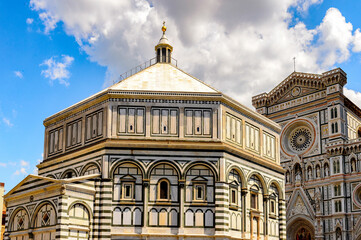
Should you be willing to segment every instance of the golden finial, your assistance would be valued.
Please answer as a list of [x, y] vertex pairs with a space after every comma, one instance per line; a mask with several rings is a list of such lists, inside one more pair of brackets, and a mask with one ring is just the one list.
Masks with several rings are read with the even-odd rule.
[[163, 23], [162, 29], [163, 33], [165, 32], [167, 28], [166, 29], [165, 22], [164, 20]]

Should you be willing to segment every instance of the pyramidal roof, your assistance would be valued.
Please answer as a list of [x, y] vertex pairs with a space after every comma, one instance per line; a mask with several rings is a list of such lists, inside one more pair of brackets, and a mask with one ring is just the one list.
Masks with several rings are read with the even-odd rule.
[[218, 91], [204, 83], [198, 79], [186, 73], [170, 64], [164, 63], [157, 63], [125, 79], [114, 85], [109, 88], [111, 90], [141, 91], [180, 92], [188, 92], [211, 93], [217, 93]]

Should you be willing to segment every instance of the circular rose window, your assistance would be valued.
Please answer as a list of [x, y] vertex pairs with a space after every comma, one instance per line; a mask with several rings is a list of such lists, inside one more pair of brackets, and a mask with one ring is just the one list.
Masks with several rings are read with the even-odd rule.
[[304, 127], [301, 127], [296, 129], [291, 132], [290, 141], [290, 145], [291, 149], [297, 152], [301, 152], [304, 151], [311, 145], [312, 141], [312, 135], [309, 129]]
[[298, 119], [287, 124], [281, 134], [281, 145], [282, 151], [286, 154], [290, 156], [298, 155], [302, 155], [309, 151], [312, 147], [315, 141], [315, 128], [310, 120], [304, 119]]
[[361, 184], [359, 184], [353, 191], [353, 201], [356, 206], [357, 204], [357, 207], [361, 208]]

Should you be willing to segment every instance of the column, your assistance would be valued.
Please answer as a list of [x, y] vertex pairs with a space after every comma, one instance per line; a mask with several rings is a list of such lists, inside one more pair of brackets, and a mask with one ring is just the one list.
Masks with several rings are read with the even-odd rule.
[[286, 240], [286, 211], [285, 200], [283, 199], [281, 199], [278, 201], [279, 205], [279, 239], [282, 240]]
[[148, 219], [148, 205], [149, 195], [148, 197], [149, 191], [149, 179], [143, 179], [143, 192], [144, 190], [143, 199], [143, 225], [142, 232], [143, 234], [147, 234], [148, 233], [147, 230], [149, 220]]
[[224, 158], [220, 158], [219, 161], [220, 174], [219, 181], [215, 183], [215, 233], [216, 237], [222, 238], [223, 240], [224, 236], [228, 235], [229, 227], [229, 186], [227, 182], [226, 184], [226, 159]]
[[184, 189], [185, 184], [185, 180], [179, 180], [179, 204], [180, 202], [179, 209], [179, 230], [178, 234], [184, 234], [184, 212], [185, 192], [184, 194], [185, 188]]
[[268, 233], [269, 235], [268, 228], [268, 220], [269, 216], [268, 216], [269, 211], [268, 209], [269, 195], [265, 194], [263, 197], [263, 207], [264, 223], [264, 233], [265, 239], [268, 239]]
[[248, 191], [246, 187], [244, 188], [242, 188], [242, 206], [242, 237], [244, 238], [246, 237], [247, 227], [247, 206], [246, 202], [247, 196]]

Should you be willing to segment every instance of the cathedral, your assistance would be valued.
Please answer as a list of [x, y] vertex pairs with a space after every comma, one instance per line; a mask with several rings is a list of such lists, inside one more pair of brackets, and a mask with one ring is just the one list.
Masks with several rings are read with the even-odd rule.
[[281, 125], [282, 129], [280, 137], [280, 156], [281, 164], [285, 171], [285, 190], [287, 239], [294, 240], [304, 239], [309, 240], [317, 239], [336, 240], [361, 240], [361, 234], [361, 127], [361, 109], [348, 99], [343, 93], [343, 88], [347, 81], [346, 73], [339, 68], [320, 74], [314, 74], [294, 72], [268, 93], [264, 93], [253, 97], [252, 103], [259, 113], [271, 119]]
[[[45, 119], [44, 159], [38, 166], [38, 175], [29, 175], [4, 196], [7, 208], [5, 240], [44, 240], [67, 239], [75, 240], [122, 239], [244, 239], [271, 240], [286, 239], [286, 203], [284, 170], [280, 162], [280, 135], [282, 128], [267, 117], [255, 112], [178, 68], [176, 62], [172, 57], [173, 48], [165, 35], [166, 27], [162, 27], [163, 34], [155, 49], [155, 58], [122, 75], [119, 82]], [[304, 184], [304, 173], [301, 180], [290, 180], [287, 184], [289, 190], [295, 184], [301, 189], [294, 202], [302, 201], [300, 208], [313, 214], [305, 217], [312, 224], [312, 217], [320, 215], [309, 202], [310, 195], [305, 195]], [[344, 159], [340, 154], [341, 149], [356, 149], [342, 141], [344, 135], [335, 135], [336, 142], [328, 146], [328, 154], [337, 159]], [[357, 220], [349, 215], [339, 213], [335, 219], [345, 235], [347, 224]], [[338, 121], [340, 132], [344, 120], [341, 114], [342, 104], [336, 101], [333, 108], [338, 109]], [[357, 195], [357, 187], [351, 184], [355, 174], [348, 174], [350, 183], [341, 187], [344, 192], [346, 186], [352, 186]], [[303, 159], [298, 159], [300, 171], [304, 168]], [[316, 118], [312, 118], [305, 126], [312, 126]], [[314, 147], [311, 154], [321, 151], [319, 147]], [[350, 198], [339, 198], [343, 205]], [[327, 219], [315, 218], [323, 224]], [[288, 172], [289, 177], [294, 175], [294, 170]], [[359, 119], [353, 113], [351, 119]], [[337, 181], [344, 176], [336, 175]], [[312, 196], [320, 194], [318, 189]], [[342, 170], [346, 165], [338, 165]], [[297, 216], [299, 206], [294, 212]], [[324, 161], [319, 160], [324, 168]], [[312, 146], [316, 145], [311, 138]], [[307, 227], [310, 232], [312, 225]]]

